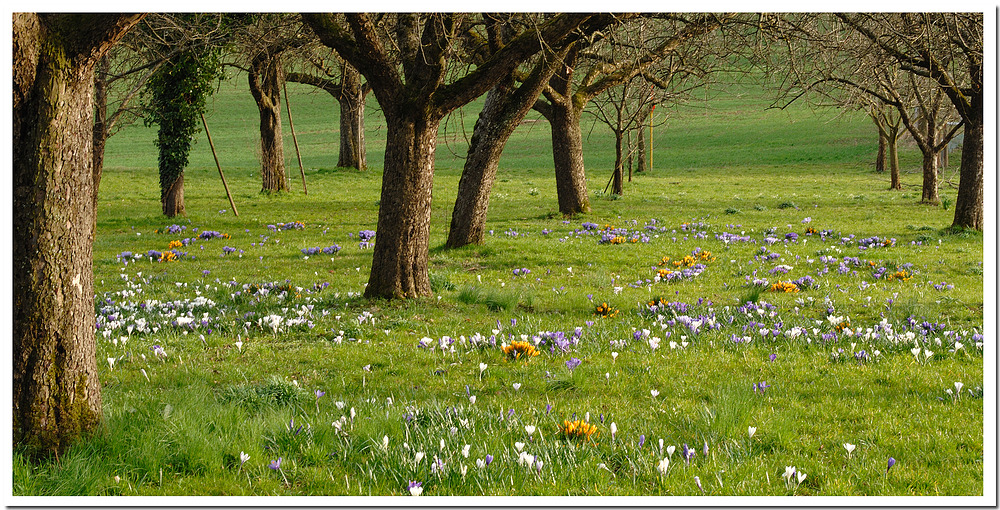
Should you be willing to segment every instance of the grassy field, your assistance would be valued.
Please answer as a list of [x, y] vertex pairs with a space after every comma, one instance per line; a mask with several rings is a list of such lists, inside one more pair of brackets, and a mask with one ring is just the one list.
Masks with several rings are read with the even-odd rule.
[[[153, 131], [136, 125], [109, 140], [94, 255], [105, 427], [52, 463], [34, 467], [14, 452], [14, 495], [634, 495], [982, 496], [984, 491], [984, 252], [981, 234], [946, 231], [954, 211], [919, 205], [919, 158], [911, 146], [902, 150], [904, 192], [888, 191], [888, 176], [871, 172], [877, 138], [865, 117], [809, 109], [769, 110], [759, 92], [717, 93], [710, 102], [672, 109], [655, 130], [653, 171], [634, 177], [621, 197], [602, 195], [614, 160], [612, 136], [587, 122], [584, 149], [594, 212], [568, 220], [558, 216], [547, 125], [539, 120], [519, 127], [502, 159], [483, 245], [444, 251], [444, 243], [475, 105], [447, 123], [439, 143], [431, 233], [431, 298], [398, 303], [360, 299], [372, 261], [360, 232], [375, 229], [385, 128], [374, 107], [366, 123], [370, 170], [337, 169], [336, 103], [329, 96], [289, 83], [309, 194], [303, 195], [286, 124], [291, 193], [261, 195], [256, 154], [256, 113], [243, 79], [233, 79], [217, 93], [207, 120], [241, 216], [232, 215], [206, 142], [196, 144], [185, 177], [186, 219], [160, 216]], [[957, 167], [945, 170], [941, 196], [954, 200]], [[177, 240], [179, 260], [156, 262], [147, 253], [166, 250]], [[523, 341], [540, 354], [512, 358], [507, 353]]]

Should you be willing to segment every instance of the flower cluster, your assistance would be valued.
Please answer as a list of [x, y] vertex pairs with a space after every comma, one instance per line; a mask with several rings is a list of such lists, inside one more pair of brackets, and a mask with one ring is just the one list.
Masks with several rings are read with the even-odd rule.
[[299, 230], [305, 228], [305, 223], [298, 221], [295, 221], [287, 223], [281, 223], [271, 224], [267, 225], [267, 228], [272, 231]]
[[583, 420], [578, 419], [573, 421], [565, 420], [559, 426], [559, 435], [566, 440], [584, 442], [590, 440], [592, 435], [596, 432], [597, 427]]
[[360, 238], [359, 247], [362, 249], [366, 249], [374, 246], [374, 242], [372, 240], [376, 235], [376, 231], [370, 230], [362, 230], [358, 232], [359, 240]]
[[619, 310], [609, 305], [605, 302], [602, 303], [596, 306], [594, 314], [602, 317], [609, 318], [617, 316], [619, 314]]
[[537, 356], [541, 353], [535, 348], [536, 347], [525, 341], [513, 341], [511, 344], [502, 346], [502, 350], [508, 360], [518, 360], [523, 357], [528, 358]]
[[336, 255], [342, 248], [338, 245], [334, 244], [334, 245], [323, 248], [319, 247], [304, 248], [300, 251], [307, 256], [312, 256], [321, 253], [329, 255]]
[[773, 284], [769, 287], [769, 291], [773, 292], [794, 293], [799, 292], [799, 288], [795, 283], [789, 282], [784, 282], [780, 281]]

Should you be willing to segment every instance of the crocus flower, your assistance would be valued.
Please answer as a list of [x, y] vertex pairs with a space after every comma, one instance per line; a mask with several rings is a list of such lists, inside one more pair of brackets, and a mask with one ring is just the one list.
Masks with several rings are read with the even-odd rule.
[[268, 466], [270, 469], [275, 470], [279, 470], [283, 459], [280, 457], [276, 460], [272, 460]]
[[699, 477], [698, 476], [694, 476], [694, 479], [696, 484], [700, 491], [704, 494], [705, 491], [704, 490], [702, 487], [702, 485]]
[[889, 457], [887, 467], [886, 473], [887, 472], [895, 465], [896, 461], [893, 457]]
[[612, 436], [612, 440], [614, 440], [617, 431], [617, 427], [615, 422], [610, 423], [610, 431]]
[[639, 441], [638, 443], [638, 447], [641, 448], [645, 442], [645, 435], [640, 435]]
[[756, 432], [758, 428], [751, 426], [749, 427], [748, 428], [748, 433], [750, 438], [752, 438]]
[[566, 360], [566, 365], [569, 370], [571, 371], [578, 367], [582, 362], [580, 359], [574, 357], [567, 361]]
[[487, 454], [485, 458], [485, 465], [487, 466], [492, 462], [494, 457], [492, 455], [488, 454]]
[[325, 392], [317, 389], [316, 391], [315, 389], [315, 396], [317, 400], [325, 395]]
[[250, 456], [251, 455], [244, 453], [246, 452], [241, 451], [240, 454], [240, 467], [244, 464], [249, 460]]
[[666, 475], [669, 467], [669, 458], [664, 458], [658, 462], [657, 468], [661, 475]]
[[408, 490], [412, 496], [420, 496], [423, 490], [422, 486], [422, 482], [416, 481], [410, 481], [408, 484]]

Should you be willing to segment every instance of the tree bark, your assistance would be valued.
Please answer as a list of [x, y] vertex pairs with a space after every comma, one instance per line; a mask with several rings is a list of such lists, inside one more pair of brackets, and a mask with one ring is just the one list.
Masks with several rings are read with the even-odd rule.
[[646, 146], [646, 129], [644, 121], [639, 123], [638, 136], [637, 151], [636, 158], [637, 156], [636, 172], [641, 173], [647, 171], [647, 166], [646, 159], [647, 161]]
[[889, 126], [889, 135], [887, 138], [887, 147], [890, 172], [890, 189], [895, 190], [902, 190], [899, 165], [898, 152], [899, 125], [893, 127]]
[[261, 146], [261, 168], [262, 192], [289, 191], [285, 169], [280, 107], [280, 94], [283, 77], [279, 57], [263, 50], [251, 63], [248, 74], [249, 87], [259, 110], [259, 123]]
[[965, 119], [965, 130], [961, 161], [959, 189], [956, 199], [953, 227], [970, 228], [981, 231], [984, 227], [983, 206], [983, 160], [984, 138], [982, 94], [973, 97], [972, 107]]
[[940, 200], [938, 190], [938, 160], [937, 153], [932, 151], [923, 152], [923, 173], [922, 194], [921, 203], [933, 205], [940, 205]]
[[163, 214], [169, 218], [185, 215], [184, 196], [184, 182], [183, 173], [182, 171], [174, 181], [174, 182], [164, 187], [161, 191], [161, 204]]
[[616, 158], [614, 168], [612, 191], [612, 195], [622, 196], [624, 191], [623, 160], [623, 135], [620, 131], [615, 133], [616, 143]]
[[362, 171], [367, 167], [365, 148], [364, 115], [365, 111], [364, 104], [366, 95], [361, 80], [361, 76], [356, 69], [345, 63], [341, 68], [341, 80], [340, 93], [338, 99], [340, 107], [340, 149], [337, 167], [354, 168]]
[[875, 165], [875, 171], [878, 173], [884, 173], [886, 167], [887, 139], [880, 128], [878, 138], [878, 150]]
[[429, 234], [435, 150], [439, 120], [407, 117], [395, 112], [386, 112], [387, 140], [376, 239], [370, 276], [364, 295], [369, 298], [414, 298], [431, 294], [427, 264], [429, 249]]
[[571, 104], [557, 102], [552, 104], [550, 123], [556, 184], [559, 210], [565, 217], [590, 211], [582, 148], [582, 135], [579, 114]]
[[110, 62], [106, 54], [98, 61], [94, 84], [94, 121], [92, 134], [93, 166], [93, 197], [95, 205], [95, 211], [98, 198], [99, 186], [102, 176], [105, 147], [109, 132], [107, 121], [107, 84], [106, 77], [110, 68]]
[[460, 180], [458, 193], [453, 211], [446, 247], [451, 248], [480, 243], [484, 240], [485, 225], [489, 204], [489, 196], [498, 168], [500, 155], [516, 124], [509, 116], [504, 116], [503, 104], [513, 92], [512, 79], [508, 78], [488, 93], [482, 110], [474, 128], [467, 157]]
[[103, 415], [96, 356], [92, 256], [95, 216], [92, 140], [94, 116], [92, 98], [94, 67], [99, 59], [142, 15], [67, 15], [15, 13], [13, 17], [14, 79], [13, 135], [14, 211], [13, 273], [14, 289], [13, 340], [13, 441], [34, 456], [64, 450], [70, 443], [98, 425]]

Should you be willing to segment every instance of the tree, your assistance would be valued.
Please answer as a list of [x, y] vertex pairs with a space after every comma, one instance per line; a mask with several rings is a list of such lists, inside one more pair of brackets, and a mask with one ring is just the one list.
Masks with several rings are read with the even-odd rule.
[[306, 40], [301, 32], [302, 26], [298, 19], [281, 14], [251, 15], [252, 20], [241, 33], [243, 40], [241, 48], [247, 55], [247, 73], [249, 88], [259, 111], [260, 148], [262, 192], [289, 191], [285, 168], [281, 113], [281, 96], [286, 74], [282, 62], [283, 54], [304, 44]]
[[323, 43], [332, 48], [366, 78], [386, 117], [387, 135], [377, 233], [366, 297], [403, 298], [431, 295], [427, 266], [432, 186], [437, 132], [441, 119], [450, 112], [484, 94], [514, 68], [548, 44], [565, 37], [590, 16], [579, 14], [560, 14], [521, 34], [474, 69], [449, 81], [449, 65], [454, 58], [453, 45], [458, 33], [467, 29], [474, 16], [463, 14], [405, 14], [379, 15], [352, 13], [341, 16], [326, 14], [308, 14], [303, 17]]
[[[228, 37], [219, 17], [199, 17], [200, 23], [191, 23], [191, 19], [176, 15], [159, 13], [146, 15], [140, 23], [141, 29], [129, 31], [120, 43], [111, 48], [100, 60], [95, 70], [94, 87], [94, 119], [93, 142], [94, 199], [95, 205], [103, 168], [104, 150], [107, 139], [114, 135], [120, 128], [133, 122], [145, 114], [136, 104], [150, 77], [173, 57], [187, 49], [221, 44]], [[166, 34], [170, 34], [171, 43], [167, 44]]]
[[877, 50], [902, 71], [933, 80], [949, 99], [963, 121], [965, 132], [962, 155], [959, 188], [955, 206], [953, 227], [983, 230], [983, 43], [984, 29], [982, 13], [864, 13], [860, 14], [836, 14], [839, 20], [866, 39], [872, 48]]
[[57, 454], [94, 427], [102, 420], [100, 383], [96, 363], [92, 246], [95, 227], [93, 157], [92, 153], [93, 107], [91, 100], [95, 66], [104, 54], [140, 19], [141, 15], [103, 14], [13, 14], [13, 131], [14, 215], [13, 270], [14, 292], [13, 377], [13, 443], [23, 447], [32, 455]]
[[156, 145], [159, 152], [158, 162], [163, 214], [168, 217], [184, 214], [183, 185], [183, 171], [187, 164], [193, 137], [200, 131], [201, 117], [205, 110], [207, 98], [213, 91], [213, 81], [222, 77], [220, 57], [221, 45], [184, 45], [189, 30], [198, 30], [205, 25], [216, 31], [226, 24], [226, 18], [219, 14], [180, 14], [172, 17], [154, 18], [158, 23], [144, 23], [141, 27], [148, 45], [156, 52], [167, 53], [171, 49], [181, 47], [147, 81], [144, 101], [145, 125], [158, 125]]
[[193, 137], [200, 131], [201, 117], [205, 110], [207, 97], [212, 93], [212, 81], [219, 76], [218, 56], [210, 49], [190, 49], [176, 55], [150, 79], [147, 85], [150, 95], [145, 121], [147, 125], [155, 124], [159, 126], [156, 143], [159, 153], [158, 163], [160, 180], [162, 213], [168, 217], [184, 214], [183, 185], [183, 172], [187, 164]]
[[329, 93], [339, 104], [339, 117], [340, 145], [337, 167], [362, 169], [367, 169], [364, 124], [366, 98], [371, 89], [362, 79], [361, 74], [343, 59], [335, 58], [335, 62], [332, 66], [327, 60], [314, 53], [307, 57], [314, 72], [286, 72], [286, 81], [311, 85]]
[[[581, 116], [589, 101], [607, 90], [643, 73], [690, 41], [705, 36], [736, 17], [730, 14], [706, 14], [692, 17], [669, 15], [660, 20], [660, 32], [655, 41], [633, 58], [619, 61], [602, 58], [587, 60], [587, 55], [577, 46], [572, 47], [564, 60], [565, 64], [553, 75], [534, 109], [544, 116], [551, 126], [553, 154], [559, 210], [566, 216], [589, 211], [583, 155], [582, 133], [580, 127]], [[631, 29], [627, 24], [617, 28], [622, 31]]]
[[884, 172], [886, 160], [890, 169], [890, 190], [902, 190], [900, 175], [898, 153], [898, 141], [903, 132], [900, 118], [895, 109], [877, 100], [870, 105], [869, 114], [876, 126], [879, 136], [879, 150], [876, 165], [876, 171]]
[[[618, 20], [608, 15], [590, 20], [571, 36], [559, 42], [559, 46], [543, 49], [530, 71], [512, 70], [487, 94], [483, 108], [475, 125], [459, 184], [459, 188], [452, 216], [446, 247], [453, 248], [483, 242], [486, 217], [489, 206], [489, 196], [495, 179], [501, 153], [510, 137], [532, 107], [543, 88], [558, 68], [563, 65], [569, 47], [582, 37], [589, 36]], [[474, 59], [479, 47], [488, 53], [494, 53], [516, 36], [515, 24], [524, 22], [511, 15], [489, 15], [485, 15], [487, 36], [484, 41], [470, 42], [469, 53]]]

